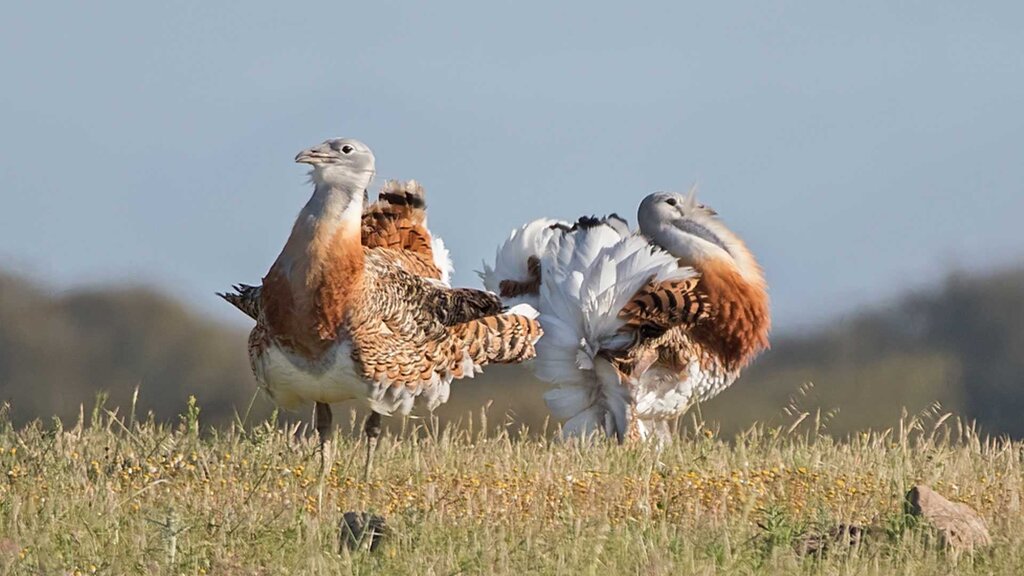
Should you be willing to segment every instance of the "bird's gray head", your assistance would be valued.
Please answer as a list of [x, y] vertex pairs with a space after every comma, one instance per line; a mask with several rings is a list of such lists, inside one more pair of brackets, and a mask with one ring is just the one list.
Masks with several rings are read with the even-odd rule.
[[640, 232], [656, 244], [692, 266], [708, 259], [726, 260], [735, 264], [745, 276], [760, 277], [760, 270], [742, 240], [719, 220], [715, 211], [697, 202], [694, 193], [684, 194], [669, 192], [659, 192], [647, 196], [641, 203], [637, 213]]
[[304, 150], [295, 156], [295, 162], [309, 164], [314, 167], [310, 174], [315, 186], [327, 185], [361, 192], [367, 188], [375, 173], [375, 156], [368, 146], [357, 140], [345, 138], [328, 139], [321, 144]]
[[638, 210], [638, 221], [641, 231], [649, 236], [648, 232], [667, 225], [673, 226], [727, 250], [725, 239], [719, 237], [725, 228], [718, 219], [715, 211], [697, 202], [694, 193], [686, 195], [673, 192], [658, 192], [649, 195], [642, 201]]

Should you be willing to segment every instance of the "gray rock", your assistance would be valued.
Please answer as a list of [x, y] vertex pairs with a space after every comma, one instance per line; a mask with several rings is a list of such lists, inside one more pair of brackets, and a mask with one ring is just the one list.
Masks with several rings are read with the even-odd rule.
[[341, 547], [351, 550], [359, 549], [376, 551], [387, 531], [387, 526], [384, 517], [364, 512], [345, 512], [340, 525], [340, 531]]
[[991, 545], [992, 541], [985, 521], [975, 510], [966, 504], [952, 502], [925, 485], [917, 485], [906, 494], [906, 509], [908, 513], [925, 521], [938, 531], [945, 545], [956, 550], [972, 550]]

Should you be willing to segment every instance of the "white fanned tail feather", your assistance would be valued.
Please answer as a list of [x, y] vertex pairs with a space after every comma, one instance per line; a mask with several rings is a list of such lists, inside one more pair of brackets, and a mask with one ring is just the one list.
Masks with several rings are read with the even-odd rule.
[[628, 233], [620, 222], [606, 223], [564, 231], [550, 242], [550, 250], [541, 258], [542, 278], [539, 301], [540, 321], [545, 333], [537, 345], [536, 374], [540, 379], [559, 385], [545, 394], [546, 403], [556, 417], [564, 420], [563, 434], [567, 436], [587, 436], [599, 431], [622, 440], [626, 432], [630, 392], [609, 362], [597, 354], [601, 349], [615, 350], [628, 345], [632, 339], [619, 331], [625, 324], [618, 317], [620, 310], [652, 277], [659, 281], [686, 278], [697, 274], [692, 268], [679, 266], [675, 258], [666, 252], [651, 246], [646, 238]]
[[[499, 247], [496, 252], [494, 266], [483, 263], [484, 270], [478, 273], [482, 280], [486, 289], [499, 295], [501, 282], [509, 280], [520, 282], [529, 280], [528, 260], [532, 256], [541, 258], [549, 252], [552, 240], [563, 233], [557, 226], [566, 226], [565, 222], [552, 219], [537, 219], [513, 231], [508, 240]], [[537, 308], [538, 298], [533, 295], [523, 295], [504, 299], [505, 304], [510, 305], [525, 303]]]

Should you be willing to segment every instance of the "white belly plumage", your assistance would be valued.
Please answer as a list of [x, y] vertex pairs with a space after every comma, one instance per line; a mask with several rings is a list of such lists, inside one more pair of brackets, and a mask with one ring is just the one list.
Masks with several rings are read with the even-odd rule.
[[641, 438], [655, 437], [664, 442], [670, 442], [672, 437], [670, 423], [681, 415], [696, 401], [705, 401], [715, 396], [730, 385], [736, 378], [738, 374], [715, 370], [707, 371], [702, 369], [699, 362], [693, 360], [683, 373], [678, 373], [660, 366], [653, 366], [641, 378], [634, 390], [636, 424]]
[[687, 370], [680, 374], [657, 365], [648, 370], [641, 378], [634, 391], [637, 417], [647, 420], [670, 419], [680, 416], [695, 401], [705, 401], [715, 396], [730, 385], [736, 378], [735, 374], [717, 370], [706, 371], [702, 369], [699, 362], [690, 362]]
[[313, 402], [332, 403], [355, 399], [364, 399], [370, 396], [373, 386], [359, 374], [352, 359], [352, 342], [342, 341], [331, 347], [319, 360], [312, 362], [272, 343], [253, 359], [253, 368], [258, 380], [275, 402], [287, 409], [296, 409]]
[[352, 345], [350, 341], [342, 341], [329, 348], [318, 361], [311, 361], [272, 343], [252, 357], [252, 367], [258, 381], [277, 404], [288, 410], [301, 408], [313, 402], [334, 403], [355, 400], [364, 401], [373, 411], [386, 415], [394, 413], [409, 414], [418, 398], [430, 411], [448, 400], [451, 375], [434, 381], [416, 386], [391, 385], [383, 382], [371, 382], [364, 378], [352, 358]]

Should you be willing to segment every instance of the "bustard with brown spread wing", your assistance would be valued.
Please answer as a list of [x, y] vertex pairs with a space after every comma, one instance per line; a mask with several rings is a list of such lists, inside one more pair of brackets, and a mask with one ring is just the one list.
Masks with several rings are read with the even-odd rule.
[[447, 267], [425, 225], [421, 191], [414, 185], [386, 184], [379, 201], [364, 210], [364, 194], [376, 170], [374, 155], [366, 145], [353, 139], [333, 139], [299, 153], [295, 162], [310, 164], [314, 193], [297, 218], [285, 246], [259, 286], [239, 286], [224, 298], [257, 321], [248, 341], [251, 365], [259, 385], [280, 405], [288, 409], [315, 402], [315, 423], [322, 451], [331, 426], [331, 403], [357, 399], [367, 403], [372, 412], [366, 423], [367, 452], [364, 476], [369, 477], [382, 414], [408, 413], [418, 399], [431, 409], [447, 400], [451, 380], [475, 375], [488, 363], [516, 363], [535, 356], [534, 344], [542, 334], [534, 310], [526, 305], [504, 312], [496, 296], [478, 290], [449, 288], [446, 283]]
[[654, 436], [663, 441], [670, 441], [670, 424], [695, 402], [708, 400], [732, 384], [751, 360], [767, 347], [770, 324], [769, 302], [762, 270], [742, 240], [721, 222], [714, 211], [697, 203], [693, 195], [658, 193], [645, 197], [638, 210], [639, 232], [631, 232], [625, 221], [615, 215], [605, 218], [582, 218], [574, 224], [540, 219], [517, 229], [498, 250], [493, 268], [486, 265], [482, 275], [486, 287], [499, 293], [506, 303], [525, 302], [536, 306], [546, 333], [538, 344], [534, 371], [539, 378], [558, 385], [544, 396], [551, 412], [564, 421], [563, 433], [583, 436], [599, 431], [619, 439]]

